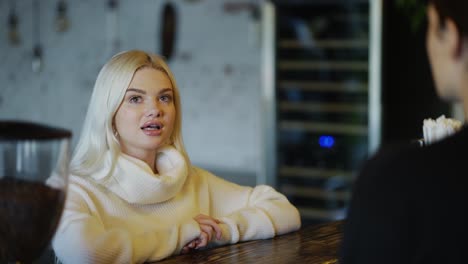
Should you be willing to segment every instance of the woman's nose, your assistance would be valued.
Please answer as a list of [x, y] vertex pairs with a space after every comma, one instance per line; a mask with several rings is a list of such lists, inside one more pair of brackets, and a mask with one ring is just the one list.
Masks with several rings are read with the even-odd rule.
[[148, 107], [147, 111], [146, 116], [151, 117], [161, 117], [162, 115], [162, 109], [160, 105], [156, 102], [154, 102]]

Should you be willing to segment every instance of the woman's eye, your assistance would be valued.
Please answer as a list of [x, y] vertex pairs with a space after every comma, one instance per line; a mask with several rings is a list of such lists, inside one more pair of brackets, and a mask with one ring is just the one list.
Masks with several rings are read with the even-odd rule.
[[169, 95], [164, 95], [160, 97], [160, 100], [164, 102], [170, 102], [172, 99], [173, 98]]
[[131, 98], [130, 96], [129, 102], [133, 103], [137, 103], [141, 102], [141, 97], [139, 96], [132, 96]]

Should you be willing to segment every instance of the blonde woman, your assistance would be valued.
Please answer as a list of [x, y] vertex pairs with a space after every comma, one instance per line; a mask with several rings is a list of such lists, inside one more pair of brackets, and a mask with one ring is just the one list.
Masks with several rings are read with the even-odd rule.
[[183, 144], [181, 129], [181, 109], [179, 91], [173, 75], [165, 62], [156, 55], [136, 50], [116, 54], [100, 71], [92, 95], [82, 133], [71, 161], [71, 175], [66, 205], [60, 224], [53, 241], [53, 247], [58, 258], [64, 263], [140, 263], [160, 260], [174, 254], [186, 253], [209, 246], [215, 246], [256, 239], [264, 239], [300, 229], [300, 217], [298, 211], [284, 196], [268, 186], [246, 187], [225, 181], [202, 169], [192, 166]]

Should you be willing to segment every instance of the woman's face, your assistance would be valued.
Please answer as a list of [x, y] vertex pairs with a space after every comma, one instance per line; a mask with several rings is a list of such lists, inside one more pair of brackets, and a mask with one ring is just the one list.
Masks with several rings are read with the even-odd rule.
[[143, 159], [149, 155], [154, 155], [157, 149], [169, 143], [170, 137], [172, 135], [176, 113], [174, 102], [173, 88], [170, 80], [164, 72], [151, 68], [142, 68], [136, 72], [127, 90], [123, 100], [115, 116], [114, 121], [115, 128], [118, 133], [118, 138], [123, 152], [128, 155], [138, 158]]
[[449, 101], [457, 100], [459, 95], [457, 81], [460, 76], [460, 67], [457, 67], [457, 63], [455, 59], [456, 47], [457, 43], [456, 38], [457, 34], [456, 30], [450, 22], [446, 22], [445, 26], [441, 26], [437, 12], [434, 6], [430, 4], [427, 9], [428, 19], [428, 26], [426, 38], [426, 44], [428, 55], [437, 92], [440, 97]]

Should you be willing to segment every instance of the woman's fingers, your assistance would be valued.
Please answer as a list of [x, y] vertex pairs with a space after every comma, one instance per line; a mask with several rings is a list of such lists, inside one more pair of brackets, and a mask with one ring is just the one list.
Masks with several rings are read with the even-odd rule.
[[201, 228], [203, 224], [212, 228], [209, 230], [204, 230], [205, 232], [209, 232], [210, 236], [209, 235], [209, 240], [211, 240], [212, 236], [212, 231], [214, 230], [216, 234], [216, 238], [219, 239], [221, 238], [221, 233], [222, 235], [221, 229], [219, 225], [222, 222], [214, 218], [204, 215], [200, 214], [194, 218], [200, 225]]
[[197, 241], [200, 239], [196, 238], [198, 239], [195, 239], [188, 243], [182, 248], [181, 252], [182, 254], [186, 254], [190, 252], [192, 250], [197, 246]]
[[197, 249], [201, 248], [206, 247], [213, 237], [213, 234], [216, 233], [217, 240], [221, 238], [221, 229], [219, 225], [222, 222], [216, 219], [206, 215], [200, 214], [193, 218], [198, 223], [200, 227], [201, 232], [199, 237], [186, 245], [182, 250], [182, 253], [188, 252], [193, 249]]
[[201, 231], [200, 236], [188, 243], [182, 248], [181, 253], [186, 254], [190, 252], [191, 250], [206, 247], [213, 237], [213, 233], [217, 233], [216, 234], [219, 240], [221, 234], [221, 230], [218, 224], [222, 222], [221, 221], [205, 215], [200, 214], [194, 218], [198, 223], [200, 227]]
[[196, 240], [194, 240], [192, 241], [188, 244], [189, 249], [190, 248], [191, 249], [195, 248], [196, 244], [197, 244]]
[[184, 246], [181, 251], [181, 254], [185, 254], [189, 253], [190, 249], [186, 246]]
[[199, 238], [198, 242], [195, 248], [196, 249], [197, 249], [207, 246], [209, 240], [208, 239], [208, 234], [202, 231]]
[[217, 219], [203, 214], [200, 214], [196, 216], [195, 219], [195, 220], [202, 219], [208, 219], [212, 220], [216, 223], [219, 224], [223, 222]]
[[207, 236], [208, 241], [211, 241], [212, 237], [212, 235], [214, 231], [213, 227], [209, 226], [211, 225], [200, 224], [200, 229], [207, 234], [208, 238]]

